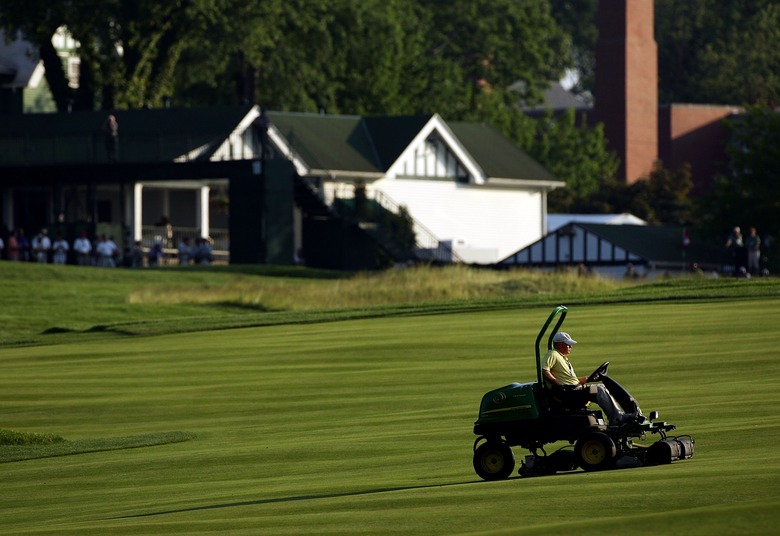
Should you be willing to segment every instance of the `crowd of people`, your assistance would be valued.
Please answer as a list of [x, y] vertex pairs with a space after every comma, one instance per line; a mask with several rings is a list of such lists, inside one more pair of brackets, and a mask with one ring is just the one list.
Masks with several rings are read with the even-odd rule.
[[739, 226], [735, 226], [725, 242], [725, 247], [730, 253], [735, 276], [744, 277], [749, 277], [761, 275], [765, 275], [765, 269], [761, 268], [762, 248], [762, 241], [755, 227], [749, 227], [748, 237], [744, 237]]
[[141, 241], [136, 241], [131, 250], [124, 255], [113, 236], [102, 234], [90, 240], [86, 231], [81, 231], [72, 245], [59, 233], [52, 241], [47, 229], [43, 228], [30, 240], [22, 228], [12, 231], [5, 242], [0, 237], [0, 258], [18, 262], [29, 262], [63, 264], [75, 264], [79, 266], [113, 267], [124, 265], [135, 267], [152, 266], [175, 263], [183, 265], [192, 264], [210, 264], [214, 260], [212, 242], [210, 238], [198, 238], [192, 246], [188, 237], [183, 237], [174, 251], [164, 249], [162, 238], [157, 238], [151, 247], [144, 248]]

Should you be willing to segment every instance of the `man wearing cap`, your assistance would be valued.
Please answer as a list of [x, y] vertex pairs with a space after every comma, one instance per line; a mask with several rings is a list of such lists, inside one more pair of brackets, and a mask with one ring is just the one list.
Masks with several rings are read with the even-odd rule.
[[[566, 332], [557, 332], [553, 338], [553, 346], [542, 359], [542, 374], [548, 387], [553, 390], [554, 396], [566, 404], [579, 404], [584, 406], [587, 401], [595, 401], [605, 413], [612, 424], [623, 424], [635, 416], [626, 414], [620, 407], [604, 386], [600, 384], [591, 386], [590, 390], [583, 389], [587, 381], [587, 377], [578, 377], [567, 357], [576, 341]], [[591, 392], [595, 388], [595, 397]]]

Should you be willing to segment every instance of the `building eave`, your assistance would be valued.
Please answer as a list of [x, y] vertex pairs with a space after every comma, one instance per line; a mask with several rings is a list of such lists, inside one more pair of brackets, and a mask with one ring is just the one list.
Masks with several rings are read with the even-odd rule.
[[386, 176], [383, 172], [358, 171], [352, 170], [340, 170], [318, 169], [309, 169], [307, 175], [307, 176], [326, 177], [336, 181], [342, 179], [348, 181], [353, 181], [357, 179], [362, 179], [372, 181], [380, 180]]
[[540, 189], [551, 191], [555, 189], [565, 187], [565, 181], [559, 181], [542, 180], [528, 179], [504, 178], [494, 177], [489, 177], [484, 186], [490, 186], [498, 188], [517, 189], [527, 189], [531, 188]]

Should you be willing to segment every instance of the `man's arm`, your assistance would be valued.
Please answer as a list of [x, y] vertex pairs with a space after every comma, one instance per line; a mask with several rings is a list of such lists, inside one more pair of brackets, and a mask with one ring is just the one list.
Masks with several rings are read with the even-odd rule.
[[545, 379], [546, 379], [553, 385], [561, 385], [549, 369], [544, 369], [543, 368], [542, 373]]
[[[550, 370], [546, 369], [542, 370], [543, 377], [554, 385], [564, 385], [558, 381], [556, 377], [552, 374]], [[587, 377], [578, 377], [579, 384], [584, 385], [587, 383]]]

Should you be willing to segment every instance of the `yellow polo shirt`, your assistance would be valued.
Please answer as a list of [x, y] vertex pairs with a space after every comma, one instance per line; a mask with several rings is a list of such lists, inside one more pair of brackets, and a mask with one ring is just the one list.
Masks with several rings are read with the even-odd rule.
[[542, 360], [542, 369], [550, 371], [560, 383], [567, 385], [579, 385], [579, 380], [571, 364], [567, 358], [553, 348], [549, 350]]

